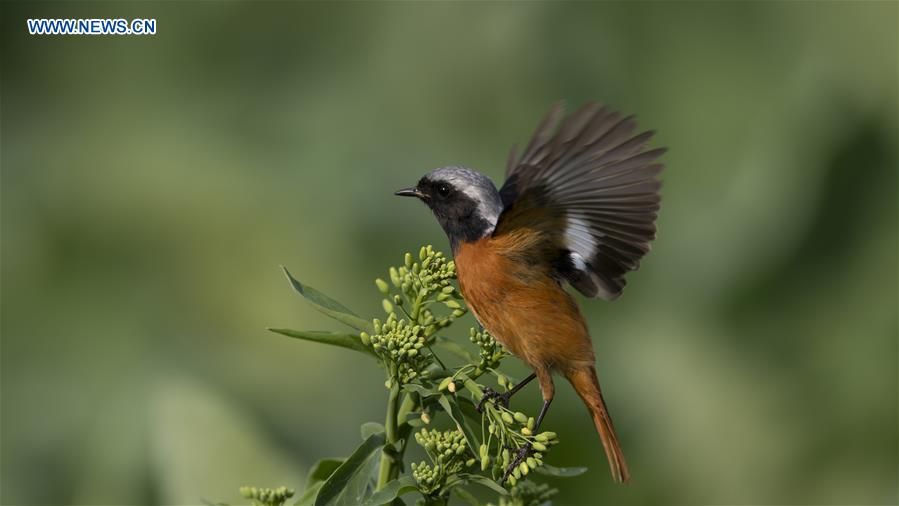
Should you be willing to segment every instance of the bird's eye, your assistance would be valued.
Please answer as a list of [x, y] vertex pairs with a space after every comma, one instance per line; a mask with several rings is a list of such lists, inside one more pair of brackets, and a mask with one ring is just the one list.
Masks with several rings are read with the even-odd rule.
[[450, 194], [450, 189], [448, 185], [444, 184], [440, 184], [437, 189], [438, 194], [442, 197], [446, 197]]

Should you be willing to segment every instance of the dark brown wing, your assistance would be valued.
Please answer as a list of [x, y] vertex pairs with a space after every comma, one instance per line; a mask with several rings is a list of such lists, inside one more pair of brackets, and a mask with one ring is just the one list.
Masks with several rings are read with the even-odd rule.
[[663, 166], [655, 160], [666, 150], [660, 149], [647, 150], [646, 145], [654, 133], [650, 131], [634, 135], [636, 123], [632, 116], [623, 117], [618, 113], [596, 103], [588, 103], [562, 121], [564, 106], [560, 104], [554, 107], [537, 129], [520, 157], [512, 150], [506, 172], [507, 179], [500, 191], [504, 207], [493, 235], [504, 234], [523, 227], [542, 231], [558, 251], [552, 261], [557, 274], [586, 296], [613, 299], [619, 296], [625, 284], [624, 274], [638, 268], [640, 259], [648, 252], [656, 231], [655, 222], [660, 204], [658, 175]]

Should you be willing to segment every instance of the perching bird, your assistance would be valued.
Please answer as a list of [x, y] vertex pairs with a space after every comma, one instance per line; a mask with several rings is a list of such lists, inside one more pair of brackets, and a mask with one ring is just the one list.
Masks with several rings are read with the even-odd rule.
[[[656, 233], [655, 222], [660, 205], [658, 176], [663, 166], [655, 160], [666, 150], [645, 147], [654, 132], [634, 134], [635, 120], [591, 102], [561, 121], [565, 110], [560, 103], [545, 117], [520, 157], [513, 147], [506, 169], [506, 180], [499, 192], [489, 178], [473, 170], [455, 166], [439, 168], [425, 175], [414, 187], [396, 191], [396, 195], [417, 197], [429, 206], [450, 240], [462, 294], [475, 317], [505, 348], [528, 364], [535, 372], [504, 395], [490, 393], [494, 400], [508, 404], [508, 398], [536, 376], [542, 392], [543, 405], [536, 424], [540, 425], [554, 396], [553, 371], [565, 376], [590, 410], [616, 482], [628, 482], [630, 474], [599, 386], [592, 343], [577, 302], [562, 286], [567, 283], [586, 296], [613, 300], [622, 294], [625, 273], [637, 269]], [[517, 456], [517, 461], [527, 457], [527, 447]]]

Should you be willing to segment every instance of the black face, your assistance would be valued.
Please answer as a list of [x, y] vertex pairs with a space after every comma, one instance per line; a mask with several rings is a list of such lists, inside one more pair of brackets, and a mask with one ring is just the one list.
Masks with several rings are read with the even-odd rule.
[[417, 197], [429, 206], [450, 240], [454, 252], [461, 242], [472, 242], [482, 238], [493, 225], [479, 213], [479, 205], [472, 197], [459, 189], [453, 183], [443, 180], [431, 180], [426, 176], [420, 180], [416, 187], [398, 191], [396, 195]]

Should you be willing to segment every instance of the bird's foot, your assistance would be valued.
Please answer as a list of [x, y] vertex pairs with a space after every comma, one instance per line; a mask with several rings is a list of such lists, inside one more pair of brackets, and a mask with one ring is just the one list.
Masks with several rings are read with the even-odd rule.
[[485, 387], [483, 396], [476, 406], [476, 410], [480, 413], [483, 412], [483, 406], [488, 400], [494, 402], [494, 404], [506, 408], [508, 408], [511, 396], [511, 392], [507, 392], [502, 394], [495, 391], [489, 387]]
[[515, 457], [506, 469], [506, 470], [500, 483], [506, 482], [510, 476], [515, 475], [516, 479], [520, 478], [521, 469], [521, 464], [525, 462], [528, 458], [535, 453], [530, 442], [527, 442], [524, 446], [520, 447], [515, 455]]

